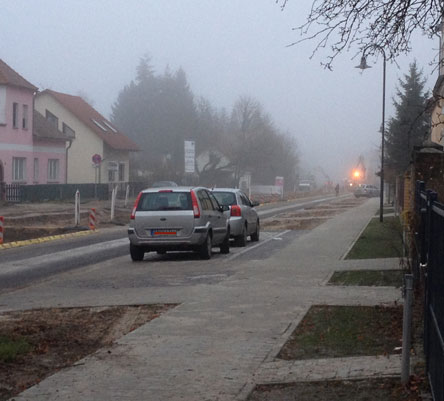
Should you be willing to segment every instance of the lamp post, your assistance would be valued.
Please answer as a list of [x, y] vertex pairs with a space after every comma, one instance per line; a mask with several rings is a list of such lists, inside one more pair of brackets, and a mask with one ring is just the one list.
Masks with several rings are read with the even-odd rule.
[[371, 68], [366, 61], [366, 57], [365, 53], [368, 48], [373, 48], [381, 52], [383, 59], [383, 80], [382, 103], [382, 113], [381, 136], [381, 160], [380, 183], [380, 210], [379, 221], [383, 223], [383, 210], [384, 188], [384, 156], [385, 134], [385, 100], [386, 78], [386, 55], [383, 48], [377, 45], [371, 45], [365, 49], [364, 49], [360, 65], [354, 67], [363, 70]]

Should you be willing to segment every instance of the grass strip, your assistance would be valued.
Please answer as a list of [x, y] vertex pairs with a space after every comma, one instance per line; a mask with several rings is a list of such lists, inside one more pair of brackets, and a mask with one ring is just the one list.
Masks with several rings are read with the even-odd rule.
[[[383, 215], [393, 213], [395, 212], [394, 208], [390, 207], [388, 208], [383, 208]], [[378, 211], [374, 214], [377, 216], [381, 215], [380, 214], [380, 210], [378, 208]]]
[[351, 270], [347, 271], [335, 271], [328, 283], [333, 285], [352, 286], [391, 286], [399, 288], [402, 286], [404, 272], [401, 270]]
[[398, 217], [393, 216], [389, 217], [385, 217], [382, 223], [377, 218], [373, 218], [367, 226], [346, 257], [346, 259], [365, 259], [380, 258], [401, 257], [403, 248], [402, 239], [402, 229], [400, 221]]
[[394, 348], [400, 345], [400, 340], [402, 336], [402, 307], [372, 306], [343, 306], [317, 305], [311, 307], [278, 354], [278, 358], [287, 360], [302, 359], [312, 359], [367, 355], [385, 355], [394, 353]]
[[24, 339], [20, 337], [16, 339], [6, 336], [0, 336], [0, 362], [4, 362], [6, 363], [13, 362], [20, 355], [28, 353], [31, 349], [31, 345]]

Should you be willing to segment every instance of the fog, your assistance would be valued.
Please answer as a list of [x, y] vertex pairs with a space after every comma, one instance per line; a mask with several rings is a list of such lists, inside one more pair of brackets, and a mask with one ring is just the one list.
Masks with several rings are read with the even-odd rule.
[[[372, 68], [363, 72], [354, 68], [360, 61], [355, 49], [341, 55], [333, 65], [333, 71], [326, 70], [320, 65], [328, 53], [322, 49], [311, 58], [316, 42], [307, 42], [294, 46], [286, 46], [299, 38], [292, 28], [304, 22], [312, 0], [292, 0], [283, 12], [274, 0], [195, 0], [191, 1], [177, 0], [162, 1], [118, 0], [17, 0], [2, 2], [0, 17], [0, 57], [24, 77], [42, 90], [47, 88], [71, 94], [85, 93], [98, 111], [108, 117], [120, 90], [134, 78], [140, 58], [149, 53], [155, 71], [162, 73], [168, 65], [174, 70], [182, 67], [186, 73], [190, 87], [195, 95], [205, 97], [216, 107], [230, 109], [240, 95], [248, 95], [259, 101], [276, 125], [296, 138], [303, 168], [323, 170], [335, 181], [346, 178], [361, 153], [369, 163], [377, 164], [380, 141], [382, 86], [382, 59], [377, 57], [368, 60]], [[432, 88], [437, 77], [437, 70], [431, 63], [437, 53], [438, 41], [416, 36], [412, 44], [412, 52], [398, 60], [398, 65], [387, 63], [387, 118], [393, 114], [392, 102], [398, 79], [407, 73], [409, 63], [416, 59], [427, 80], [428, 89]]]

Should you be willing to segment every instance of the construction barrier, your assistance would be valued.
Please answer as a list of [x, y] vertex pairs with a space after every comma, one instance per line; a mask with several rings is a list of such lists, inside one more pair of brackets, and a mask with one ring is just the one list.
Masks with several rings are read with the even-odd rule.
[[95, 208], [91, 208], [90, 210], [89, 219], [89, 226], [90, 230], [95, 230], [96, 228], [96, 210]]
[[0, 216], [0, 245], [3, 244], [3, 240], [4, 224], [4, 217], [2, 216]]

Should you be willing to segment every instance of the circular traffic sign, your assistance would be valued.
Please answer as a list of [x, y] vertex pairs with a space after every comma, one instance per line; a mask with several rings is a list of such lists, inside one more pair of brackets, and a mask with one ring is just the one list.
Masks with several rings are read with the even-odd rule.
[[100, 164], [102, 160], [100, 155], [99, 154], [95, 154], [92, 156], [92, 160], [94, 164]]

